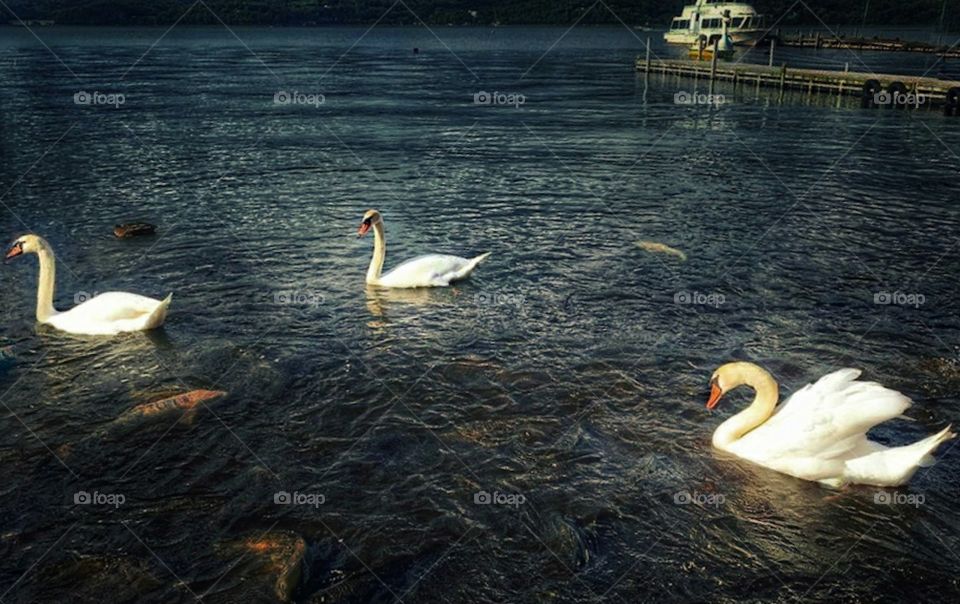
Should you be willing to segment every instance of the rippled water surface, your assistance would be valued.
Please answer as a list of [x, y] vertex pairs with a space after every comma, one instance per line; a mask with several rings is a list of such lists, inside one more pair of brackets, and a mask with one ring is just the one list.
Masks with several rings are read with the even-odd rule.
[[[705, 411], [706, 384], [715, 366], [738, 357], [770, 367], [787, 393], [833, 369], [849, 365], [915, 399], [910, 417], [875, 430], [879, 441], [905, 443], [958, 419], [958, 121], [932, 112], [871, 111], [833, 99], [725, 89], [725, 105], [677, 106], [674, 95], [704, 84], [632, 71], [647, 33], [618, 28], [574, 28], [420, 29], [379, 28], [298, 30], [190, 28], [163, 29], [41, 29], [42, 44], [22, 29], [4, 28], [0, 40], [0, 233], [40, 232], [58, 252], [58, 307], [101, 291], [122, 290], [175, 299], [164, 330], [109, 339], [73, 337], [34, 324], [37, 261], [21, 258], [0, 270], [0, 518], [0, 591], [3, 601], [273, 601], [277, 574], [264, 555], [279, 540], [302, 538], [306, 553], [284, 594], [299, 602], [871, 601], [882, 597], [957, 598], [959, 455], [949, 446], [898, 495], [919, 504], [879, 505], [876, 488], [829, 490], [736, 461], [711, 449], [710, 433], [749, 397], [733, 395], [714, 414]], [[420, 252], [493, 253], [467, 283], [430, 291], [381, 291], [363, 285], [373, 242], [354, 236], [363, 211], [374, 206], [386, 216], [389, 267]], [[112, 420], [138, 404], [192, 388], [218, 388], [229, 394], [191, 414], [158, 416], [119, 431]], [[792, 53], [790, 61], [865, 61], [869, 68], [924, 73], [929, 57]], [[112, 238], [114, 222], [153, 221], [157, 236], [123, 241]], [[120, 107], [74, 104], [79, 91], [124, 94]], [[520, 106], [476, 105], [479, 92], [524, 95]], [[124, 496], [122, 505], [76, 505], [79, 492]], [[293, 92], [324, 95], [316, 105], [277, 104], [274, 96]], [[317, 506], [275, 504], [279, 491], [323, 499]], [[638, 241], [662, 242], [685, 252], [687, 258], [644, 250]], [[875, 297], [897, 292], [923, 304], [875, 304]], [[476, 503], [481, 492], [498, 493], [498, 503]], [[658, 57], [678, 52], [655, 43]]]

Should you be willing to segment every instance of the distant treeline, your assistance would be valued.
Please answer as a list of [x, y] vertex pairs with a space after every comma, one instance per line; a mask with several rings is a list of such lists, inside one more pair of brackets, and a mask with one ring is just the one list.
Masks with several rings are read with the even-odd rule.
[[[195, 0], [6, 0], [5, 4], [21, 19], [47, 19], [62, 24], [107, 25], [170, 25], [182, 17], [181, 24], [218, 24], [218, 17], [228, 24], [289, 26], [308, 25], [371, 24], [378, 20], [385, 25], [416, 25], [420, 19], [431, 25], [547, 24], [569, 25], [581, 18], [580, 23], [589, 25], [626, 23], [631, 26], [665, 27], [689, 0], [605, 0], [605, 4], [588, 0], [401, 0], [394, 5], [395, 0], [205, 0], [194, 5]], [[866, 1], [807, 0], [806, 5], [788, 0], [757, 0], [752, 4], [773, 23], [789, 10], [780, 23], [785, 27], [830, 25], [855, 25], [861, 22]], [[870, 0], [867, 24], [894, 26], [932, 26], [938, 24], [943, 0]], [[960, 24], [960, 15], [948, 7], [946, 23], [948, 27]], [[1, 6], [0, 15], [7, 13], [4, 23], [15, 18]]]

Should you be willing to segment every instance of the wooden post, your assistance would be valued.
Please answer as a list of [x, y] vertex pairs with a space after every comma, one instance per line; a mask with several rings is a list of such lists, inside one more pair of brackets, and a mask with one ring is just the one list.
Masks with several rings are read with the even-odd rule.
[[773, 66], [774, 52], [775, 51], [776, 39], [771, 39], [768, 66], [771, 67]]
[[780, 82], [779, 101], [783, 102], [784, 90], [786, 75], [787, 68], [785, 63], [781, 66]]
[[714, 40], [713, 49], [713, 54], [711, 62], [711, 73], [710, 78], [711, 82], [715, 79], [717, 63], [718, 58], [718, 54], [719, 38]]
[[817, 32], [816, 35], [815, 44], [815, 48], [818, 49], [821, 47], [821, 36], [820, 32]]
[[711, 66], [709, 86], [709, 94], [713, 96], [714, 90], [717, 64], [718, 58], [719, 38], [714, 40], [713, 48], [713, 52], [711, 60]]
[[651, 39], [649, 36], [646, 41], [646, 48], [645, 71], [649, 73], [651, 65], [651, 51], [650, 47]]

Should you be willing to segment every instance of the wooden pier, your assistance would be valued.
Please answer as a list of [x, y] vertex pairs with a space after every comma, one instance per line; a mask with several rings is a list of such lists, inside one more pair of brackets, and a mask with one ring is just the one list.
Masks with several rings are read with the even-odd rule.
[[856, 96], [862, 99], [864, 106], [892, 105], [928, 109], [935, 106], [943, 108], [947, 115], [958, 115], [960, 104], [960, 82], [924, 77], [815, 69], [790, 68], [785, 65], [776, 66], [712, 61], [678, 60], [652, 60], [649, 56], [636, 59], [636, 69], [641, 72], [702, 79], [710, 82], [723, 81], [739, 84], [778, 88], [782, 94], [787, 89], [804, 91], [811, 94], [824, 94]]
[[926, 43], [896, 39], [868, 38], [823, 35], [819, 32], [812, 32], [808, 35], [798, 34], [794, 36], [776, 36], [776, 45], [783, 47], [822, 49], [844, 49], [858, 51], [913, 52], [920, 53], [935, 54], [943, 58], [960, 58], [960, 48]]

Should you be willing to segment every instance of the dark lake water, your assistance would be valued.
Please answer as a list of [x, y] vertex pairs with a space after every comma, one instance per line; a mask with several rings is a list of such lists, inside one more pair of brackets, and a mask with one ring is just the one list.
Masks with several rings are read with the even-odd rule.
[[[729, 359], [751, 359], [773, 370], [787, 393], [833, 369], [850, 366], [916, 400], [910, 416], [875, 431], [882, 442], [906, 443], [960, 418], [957, 179], [960, 121], [936, 113], [862, 110], [853, 102], [722, 88], [723, 105], [676, 105], [676, 93], [705, 92], [689, 81], [636, 75], [631, 65], [648, 34], [658, 56], [676, 54], [647, 33], [618, 28], [437, 29], [292, 29], [223, 29], [39, 29], [43, 44], [22, 29], [0, 28], [0, 233], [41, 233], [59, 255], [57, 305], [113, 289], [175, 299], [164, 330], [109, 339], [71, 337], [34, 324], [36, 260], [22, 258], [0, 270], [0, 601], [273, 601], [275, 575], [259, 551], [236, 544], [302, 538], [306, 554], [288, 590], [296, 602], [874, 601], [883, 598], [958, 598], [960, 454], [949, 445], [897, 495], [917, 504], [878, 505], [876, 489], [856, 487], [837, 492], [747, 465], [712, 450], [711, 431], [749, 399], [739, 392], [712, 414], [704, 409], [710, 372]], [[430, 291], [380, 291], [363, 284], [373, 242], [354, 236], [364, 210], [382, 210], [389, 240], [387, 267], [420, 253], [492, 254], [467, 283]], [[229, 394], [189, 415], [165, 415], [118, 431], [111, 422], [137, 404], [192, 388], [218, 388]], [[849, 62], [902, 73], [951, 72], [930, 57], [827, 52], [782, 54], [793, 63]], [[116, 241], [110, 227], [128, 219], [157, 224], [153, 238]], [[638, 241], [664, 242], [688, 258], [645, 251]], [[885, 294], [923, 304], [876, 304]], [[94, 104], [74, 103], [82, 92], [102, 94]], [[75, 504], [80, 492], [96, 494], [99, 504]], [[475, 104], [484, 91], [504, 103]]]

